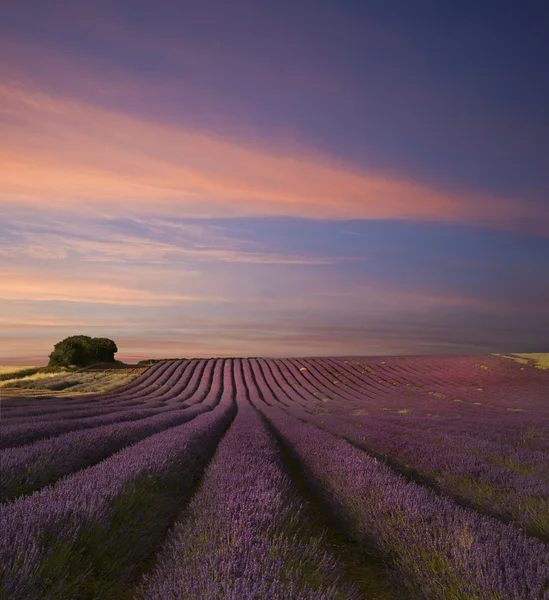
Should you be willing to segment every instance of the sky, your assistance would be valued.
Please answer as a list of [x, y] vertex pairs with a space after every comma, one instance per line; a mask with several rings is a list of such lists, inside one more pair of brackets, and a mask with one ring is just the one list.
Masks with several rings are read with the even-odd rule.
[[148, 357], [380, 355], [549, 351], [549, 4], [544, 0], [480, 0], [456, 2], [433, 0], [184, 0], [93, 0], [3, 0], [0, 4], [0, 364], [44, 364], [55, 343], [72, 334], [112, 338], [119, 347], [118, 358], [131, 362]]

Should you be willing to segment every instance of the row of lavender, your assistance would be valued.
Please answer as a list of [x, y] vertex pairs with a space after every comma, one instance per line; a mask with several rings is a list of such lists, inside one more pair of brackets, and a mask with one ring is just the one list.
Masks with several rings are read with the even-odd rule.
[[41, 395], [37, 404], [37, 399], [33, 394], [27, 397], [7, 398], [2, 401], [2, 412], [3, 418], [10, 418], [27, 417], [58, 412], [64, 412], [72, 407], [88, 408], [91, 404], [107, 404], [114, 399], [118, 399], [125, 393], [139, 389], [144, 390], [148, 389], [150, 385], [164, 375], [168, 370], [172, 371], [181, 367], [181, 360], [176, 363], [162, 362], [150, 368], [127, 384], [109, 392], [98, 394], [88, 394], [84, 396], [64, 397]]
[[[526, 445], [525, 441], [533, 441], [533, 435], [530, 440], [524, 438], [517, 440], [512, 434], [536, 427], [541, 432], [544, 418], [539, 415], [544, 411], [549, 392], [549, 372], [545, 376], [545, 395], [538, 398], [536, 410], [512, 412], [488, 410], [484, 407], [466, 405], [457, 409], [455, 404], [449, 404], [455, 409], [448, 411], [448, 402], [443, 399], [430, 400], [431, 409], [449, 416], [446, 420], [437, 418], [433, 421], [423, 415], [415, 417], [410, 416], [411, 412], [416, 412], [421, 405], [421, 398], [414, 398], [413, 403], [397, 403], [401, 414], [396, 417], [381, 413], [383, 417], [382, 422], [396, 422], [402, 425], [417, 427], [423, 431], [428, 428], [444, 433], [449, 441], [454, 437], [453, 442], [459, 441], [463, 445], [463, 436], [474, 441], [474, 453], [478, 452], [480, 444], [487, 447], [486, 442], [495, 442], [494, 449], [510, 452], [517, 451], [517, 456]], [[355, 415], [366, 414], [375, 419], [376, 403], [366, 396], [364, 380], [348, 372], [344, 385], [336, 386], [337, 380], [331, 380], [323, 361], [314, 361], [303, 379], [313, 378], [314, 385], [323, 387], [326, 393], [336, 393], [336, 399], [341, 398], [345, 400], [342, 412]], [[526, 385], [521, 392], [518, 402], [529, 399], [531, 391]], [[501, 391], [505, 394], [506, 380], [500, 383]], [[398, 402], [398, 394], [393, 392], [392, 402]], [[437, 445], [441, 445], [443, 438], [436, 438]], [[341, 365], [340, 372], [345, 372], [345, 365]], [[384, 400], [381, 395], [376, 400]], [[295, 367], [303, 361], [298, 361]]]
[[[223, 369], [224, 389], [236, 390], [240, 412], [189, 509], [184, 511], [152, 574], [143, 580], [138, 593], [147, 598], [181, 598], [186, 587], [202, 592], [193, 598], [247, 597], [346, 598], [357, 597], [357, 590], [336, 577], [337, 561], [318, 541], [307, 536], [307, 517], [283, 468], [276, 445], [243, 399], [247, 393], [288, 441], [327, 504], [338, 510], [352, 536], [377, 547], [411, 593], [426, 598], [543, 598], [549, 565], [546, 546], [523, 536], [516, 530], [466, 510], [416, 484], [411, 484], [358, 449], [311, 424], [323, 425], [313, 413], [326, 402], [314, 395], [313, 372], [303, 387], [290, 380], [292, 371], [305, 378], [295, 362], [271, 361], [219, 362], [199, 380], [213, 385], [203, 402], [214, 408], [187, 423], [149, 437], [99, 463], [32, 495], [1, 508], [0, 525], [11, 533], [0, 555], [6, 567], [2, 573], [0, 593], [15, 598], [113, 597], [131, 585], [145, 560], [174, 517], [193, 480], [204, 467], [229, 419], [233, 404], [221, 398], [218, 380]], [[214, 414], [221, 416], [210, 439], [199, 424]], [[423, 552], [416, 566], [404, 540], [422, 544]], [[310, 567], [309, 576], [301, 580], [294, 557], [301, 556]], [[238, 511], [224, 511], [220, 484]], [[248, 499], [272, 499], [263, 511]], [[212, 521], [211, 506], [217, 506], [224, 519]], [[194, 553], [183, 541], [189, 536], [196, 541]], [[69, 490], [77, 491], [81, 500], [70, 499]], [[216, 566], [214, 576], [200, 564]], [[61, 435], [56, 451], [63, 451]], [[208, 541], [211, 533], [219, 544]], [[123, 456], [132, 464], [126, 469]], [[342, 397], [335, 402], [352, 402]]]
[[[494, 452], [487, 451], [486, 455], [493, 457], [502, 453], [513, 455], [513, 459], [518, 458], [514, 453], [523, 449], [547, 453], [549, 449], [549, 420], [546, 415], [549, 410], [549, 372], [534, 370], [536, 377], [535, 386], [523, 379], [522, 368], [513, 363], [506, 364], [506, 374], [500, 373], [489, 387], [482, 388], [482, 393], [494, 397], [494, 404], [476, 401], [464, 404], [461, 399], [449, 399], [449, 392], [444, 393], [428, 391], [428, 396], [415, 395], [411, 400], [399, 393], [403, 388], [396, 388], [389, 400], [380, 393], [370, 402], [367, 394], [368, 386], [367, 379], [349, 366], [351, 361], [334, 359], [320, 362], [334, 366], [345, 379], [345, 387], [352, 387], [361, 394], [360, 404], [353, 414], [383, 415], [383, 422], [406, 426], [408, 435], [411, 429], [431, 430], [446, 437], [433, 439], [437, 445], [463, 446], [464, 441], [472, 440], [485, 445], [489, 442], [495, 442]], [[506, 397], [515, 408], [511, 409], [500, 404]], [[511, 391], [512, 385], [518, 379], [521, 386], [519, 390]], [[451, 378], [452, 371], [448, 368], [447, 378]], [[478, 452], [478, 447], [472, 451]]]
[[3, 533], [0, 543], [0, 596], [12, 599], [117, 597], [130, 586], [155, 547], [164, 536], [196, 479], [209, 461], [221, 436], [231, 422], [235, 409], [233, 364], [228, 361], [213, 361], [216, 368], [210, 378], [209, 390], [205, 400], [211, 409], [195, 416], [191, 421], [152, 435], [116, 453], [95, 465], [63, 478], [56, 484], [0, 507], [0, 528]]
[[[544, 406], [543, 400], [547, 398], [547, 386], [548, 374], [543, 372], [535, 383], [521, 379], [519, 391], [511, 389], [516, 373], [510, 368], [505, 376], [501, 373], [497, 379], [489, 384], [477, 382], [472, 388], [458, 389], [451, 383], [451, 365], [446, 360], [447, 374], [446, 386], [442, 378], [433, 376], [433, 381], [429, 381], [429, 375], [408, 372], [404, 367], [405, 360], [389, 368], [385, 365], [375, 367], [369, 367], [360, 361], [339, 359], [316, 359], [312, 361], [303, 360], [282, 362], [299, 362], [305, 369], [309, 363], [317, 366], [321, 364], [329, 382], [334, 385], [353, 388], [359, 386], [360, 396], [365, 408], [374, 413], [381, 414], [385, 411], [395, 411], [399, 409], [413, 407], [413, 413], [425, 417], [447, 415], [451, 417], [457, 416], [465, 410], [479, 419], [493, 419], [497, 415], [498, 421], [511, 423], [516, 426], [517, 419], [528, 419], [531, 415], [530, 406], [534, 409], [536, 416], [546, 420], [549, 412], [549, 408]], [[470, 381], [476, 376], [473, 370], [469, 375]], [[494, 430], [484, 432], [490, 434], [497, 430], [497, 426]], [[519, 369], [519, 379], [524, 376]]]
[[[530, 397], [536, 402], [535, 397], [546, 389], [547, 374], [531, 366], [521, 366], [510, 360], [492, 356], [476, 357], [460, 357], [404, 357], [380, 359], [341, 358], [331, 359], [333, 363], [350, 365], [355, 371], [367, 374], [371, 383], [382, 381], [394, 385], [411, 384], [412, 389], [435, 392], [439, 390], [445, 395], [454, 395], [466, 401], [495, 400], [498, 406], [503, 408], [514, 407], [524, 388], [528, 388]], [[520, 403], [524, 406], [528, 405], [528, 400], [520, 397]], [[504, 389], [499, 385], [505, 381]], [[501, 395], [500, 391], [509, 392]]]
[[[505, 369], [480, 370], [482, 377], [472, 386], [457, 389], [452, 384], [453, 365], [446, 360], [446, 385], [443, 379], [437, 384], [430, 383], [426, 375], [420, 376], [424, 381], [403, 373], [403, 366], [393, 367], [394, 379], [375, 391], [375, 397], [385, 409], [396, 408], [407, 408], [403, 412], [410, 420], [412, 414], [416, 415], [416, 424], [427, 421], [431, 418], [445, 416], [452, 422], [465, 416], [473, 426], [473, 430], [480, 438], [523, 446], [534, 441], [516, 437], [516, 433], [535, 424], [549, 426], [549, 407], [547, 403], [549, 382], [549, 373], [531, 368], [529, 372], [523, 372], [521, 367], [513, 363], [505, 363]], [[362, 393], [366, 395], [377, 375], [358, 372], [351, 362], [334, 359], [323, 362], [331, 363], [346, 380], [347, 385], [358, 384]], [[479, 377], [477, 364], [469, 364], [469, 382]], [[549, 447], [545, 439], [545, 449]]]
[[[304, 467], [317, 491], [342, 519], [351, 535], [382, 552], [401, 575], [411, 594], [426, 598], [450, 599], [455, 598], [538, 599], [549, 597], [549, 553], [546, 545], [521, 533], [518, 529], [459, 506], [449, 498], [437, 494], [425, 487], [409, 481], [360, 449], [349, 444], [346, 440], [315, 427], [311, 421], [312, 417], [299, 408], [300, 399], [294, 389], [271, 388], [259, 362], [251, 362], [248, 377], [263, 396], [257, 403], [258, 408], [268, 417]], [[277, 400], [282, 393], [295, 406], [282, 408]]]
[[[186, 391], [189, 386], [196, 385], [201, 380], [206, 361], [193, 361], [184, 365], [178, 364], [172, 365], [168, 372], [159, 381], [151, 375], [150, 385], [141, 384], [133, 390], [123, 391], [104, 401], [74, 413], [68, 404], [65, 412], [56, 412], [52, 415], [43, 415], [43, 419], [33, 415], [10, 420], [3, 419], [1, 447], [8, 448], [30, 443], [30, 442], [81, 429], [88, 429], [114, 423], [145, 418], [162, 410], [172, 410], [180, 407], [181, 403], [186, 397]], [[37, 398], [34, 407], [41, 402], [42, 398]]]
[[32, 419], [33, 422], [74, 421], [91, 416], [107, 415], [112, 412], [139, 407], [160, 407], [178, 395], [173, 387], [179, 384], [206, 361], [190, 360], [188, 361], [167, 361], [156, 365], [130, 383], [111, 392], [98, 395], [89, 395], [59, 398], [37, 397], [10, 399], [4, 400], [2, 404], [2, 418], [6, 426], [21, 425]]
[[[548, 450], [548, 430], [541, 415], [547, 402], [549, 383], [549, 373], [545, 374], [545, 395], [537, 398], [537, 410], [510, 412], [496, 408], [492, 409], [477, 404], [456, 404], [438, 396], [418, 395], [412, 398], [402, 395], [398, 389], [390, 385], [373, 388], [368, 376], [360, 375], [350, 367], [348, 360], [336, 362], [337, 371], [333, 370], [334, 359], [317, 359], [313, 360], [276, 361], [273, 366], [284, 373], [285, 383], [288, 387], [296, 386], [309, 394], [303, 401], [303, 408], [332, 413], [338, 409], [347, 415], [367, 414], [369, 419], [381, 415], [384, 422], [396, 422], [420, 429], [432, 428], [455, 436], [461, 443], [464, 434], [483, 442], [492, 441], [503, 445], [507, 452], [514, 449]], [[525, 385], [519, 397], [521, 401], [532, 399], [529, 387]], [[503, 380], [499, 386], [504, 394], [507, 380]], [[313, 384], [309, 383], [312, 371], [314, 375]], [[334, 371], [340, 378], [334, 379]]]
[[[300, 371], [302, 362], [296, 361], [262, 364], [263, 371], [270, 370], [271, 385], [277, 386], [279, 400], [288, 389], [294, 400], [294, 406], [299, 406], [311, 422], [324, 429], [342, 437], [388, 461], [402, 471], [431, 484], [448, 495], [461, 500], [487, 513], [518, 525], [530, 534], [549, 540], [549, 453], [542, 451], [529, 451], [467, 436], [467, 418], [454, 436], [437, 432], [425, 433], [388, 422], [383, 417], [357, 416], [349, 417], [350, 411], [360, 403], [359, 388], [354, 389], [348, 386], [335, 386], [326, 376], [320, 361], [309, 360], [305, 371]], [[329, 397], [329, 407], [326, 411], [326, 401]]]
[[0, 484], [0, 497], [2, 501], [11, 500], [19, 495], [26, 494], [56, 481], [63, 476], [92, 465], [127, 446], [165, 429], [181, 424], [214, 407], [217, 401], [216, 395], [209, 395], [213, 381], [219, 378], [219, 372], [222, 367], [222, 362], [209, 361], [205, 368], [197, 369], [190, 378], [184, 378], [174, 387], [174, 391], [182, 385], [177, 397], [180, 404], [178, 408], [150, 409], [150, 416], [142, 417], [145, 413], [136, 411], [134, 418], [130, 420], [121, 419], [117, 422], [88, 429], [74, 431], [21, 446], [5, 449], [1, 453]]
[[[476, 364], [470, 364], [468, 379], [472, 381], [477, 378], [477, 382], [472, 386], [462, 387], [452, 383], [453, 368], [448, 359], [444, 362], [446, 366], [445, 381], [442, 375], [435, 377], [435, 369], [428, 369], [424, 375], [405, 369], [406, 360], [389, 367], [385, 366], [369, 367], [369, 371], [364, 370], [368, 366], [353, 360], [333, 359], [321, 359], [312, 363], [323, 365], [327, 378], [334, 384], [354, 385], [359, 384], [362, 398], [379, 401], [383, 404], [398, 406], [413, 401], [414, 411], [423, 416], [428, 415], [430, 411], [451, 416], [456, 416], [465, 409], [478, 418], [488, 417], [493, 420], [494, 414], [516, 425], [517, 418], [526, 419], [531, 418], [531, 407], [538, 418], [547, 419], [549, 415], [549, 409], [544, 402], [547, 396], [548, 373], [536, 370], [534, 382], [528, 372], [524, 374], [519, 367], [511, 363], [504, 372], [498, 371], [497, 378], [492, 371], [478, 370]], [[488, 372], [492, 375], [490, 379], [484, 374]], [[305, 364], [310, 361], [298, 361]], [[376, 405], [369, 405], [373, 410]]]
[[[93, 468], [89, 468], [27, 498], [22, 498], [0, 510], [0, 525], [9, 533], [0, 554], [3, 564], [0, 592], [14, 598], [75, 597], [111, 597], [129, 586], [136, 569], [133, 561], [143, 558], [151, 547], [147, 540], [158, 539], [159, 524], [176, 496], [184, 495], [188, 487], [185, 481], [166, 500], [166, 489], [183, 475], [195, 475], [199, 469], [187, 464], [185, 468], [172, 455], [177, 451], [176, 432], [185, 446], [185, 433], [191, 443], [197, 442], [197, 430], [175, 427], [124, 450]], [[227, 374], [236, 376], [236, 389], [240, 390], [238, 424], [223, 443], [224, 451], [209, 471], [217, 474], [205, 480], [213, 482], [220, 477], [232, 482], [232, 497], [242, 510], [231, 524], [232, 511], [227, 512], [220, 539], [226, 543], [218, 546], [211, 540], [209, 547], [215, 549], [215, 560], [230, 567], [232, 579], [226, 580], [222, 569], [215, 578], [196, 562], [186, 568], [194, 578], [195, 597], [233, 597], [358, 598], [358, 590], [340, 580], [338, 561], [324, 549], [321, 535], [314, 537], [304, 521], [304, 509], [282, 465], [277, 446], [253, 409], [243, 401], [242, 391], [245, 387], [240, 363], [233, 375], [231, 362], [212, 361], [200, 382], [215, 383], [224, 368], [224, 397], [219, 404], [227, 401]], [[111, 443], [119, 443], [128, 424], [123, 423], [117, 431], [111, 427], [75, 432], [12, 450], [17, 451], [40, 447], [54, 449], [72, 458], [71, 449], [81, 461], [83, 455], [79, 443], [86, 442], [88, 452], [97, 452], [90, 440], [107, 442], [107, 434], [99, 441], [97, 433], [119, 434]], [[153, 465], [153, 447], [160, 451], [163, 469], [160, 478]], [[225, 485], [214, 511], [219, 526], [219, 515], [227, 500]], [[202, 404], [215, 406], [219, 401], [219, 392], [209, 395]], [[194, 462], [188, 446], [180, 451], [179, 460]], [[141, 521], [146, 507], [154, 522], [146, 528]], [[157, 597], [152, 581], [140, 593]], [[121, 539], [123, 524], [134, 534]], [[224, 536], [239, 536], [240, 543], [228, 542]], [[241, 498], [243, 480], [252, 483]], [[254, 499], [267, 501], [262, 512]], [[206, 449], [212, 440], [199, 436]], [[172, 453], [170, 464], [166, 466], [167, 447]], [[42, 451], [41, 458], [51, 462], [53, 457]], [[247, 446], [241, 446], [241, 436], [247, 436]], [[303, 576], [303, 566], [310, 567], [307, 576]], [[231, 596], [224, 593], [232, 586]], [[203, 531], [197, 539], [204, 541]], [[191, 506], [201, 506], [199, 500]], [[248, 531], [241, 532], [244, 523]], [[31, 547], [30, 555], [24, 550]]]
[[137, 405], [157, 395], [159, 389], [169, 389], [174, 382], [181, 378], [183, 373], [196, 367], [198, 360], [176, 361], [159, 363], [129, 383], [110, 392], [99, 394], [88, 394], [83, 396], [65, 397], [31, 397], [26, 400], [24, 398], [8, 399], [3, 402], [3, 418], [14, 423], [20, 422], [31, 417], [35, 417], [41, 420], [53, 420], [56, 416], [64, 418], [79, 417], [85, 416], [91, 412], [105, 412], [114, 407]]
[[[260, 416], [247, 399], [247, 386], [242, 374], [242, 362], [236, 361], [236, 380], [238, 413], [228, 432], [220, 443], [214, 458], [209, 466], [199, 489], [171, 532], [167, 541], [157, 557], [155, 568], [143, 578], [137, 590], [137, 599], [254, 599], [258, 598], [308, 600], [348, 600], [361, 597], [359, 589], [341, 579], [342, 566], [325, 546], [322, 531], [316, 532], [309, 521], [307, 512], [286, 470], [277, 445]], [[257, 398], [259, 391], [252, 388], [251, 395]]]

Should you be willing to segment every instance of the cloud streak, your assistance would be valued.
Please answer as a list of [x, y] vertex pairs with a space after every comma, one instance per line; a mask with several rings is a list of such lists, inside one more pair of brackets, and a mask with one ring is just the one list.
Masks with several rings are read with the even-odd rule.
[[126, 264], [127, 263], [156, 264], [160, 265], [183, 261], [219, 263], [242, 263], [272, 265], [331, 265], [341, 262], [367, 259], [360, 257], [300, 256], [266, 251], [261, 252], [248, 249], [237, 250], [224, 247], [215, 248], [204, 246], [200, 247], [152, 240], [144, 236], [115, 234], [103, 238], [95, 231], [95, 239], [64, 234], [60, 232], [51, 233], [16, 232], [13, 242], [0, 244], [0, 256], [11, 258], [26, 256], [32, 259], [47, 260], [65, 259], [70, 254], [78, 255], [82, 261], [89, 262]]
[[287, 215], [321, 219], [398, 219], [485, 222], [500, 226], [512, 223], [516, 218], [535, 218], [534, 209], [508, 199], [462, 195], [438, 190], [423, 184], [360, 170], [335, 159], [302, 148], [292, 154], [270, 151], [255, 140], [244, 143], [214, 137], [182, 126], [175, 128], [158, 123], [20, 85], [1, 84], [0, 101], [4, 123], [3, 146], [0, 152], [0, 199], [5, 206], [60, 210], [79, 215], [93, 213], [121, 216], [129, 212], [184, 217], [241, 216], [274, 216]]
[[100, 273], [88, 272], [88, 276], [83, 276], [75, 272], [65, 274], [32, 268], [28, 269], [10, 269], [6, 267], [0, 270], [0, 300], [9, 301], [55, 302], [67, 302], [85, 304], [99, 304], [155, 308], [169, 305], [189, 303], [226, 302], [231, 300], [220, 295], [208, 295], [173, 293], [166, 289], [157, 289], [137, 285], [139, 277], [134, 277], [134, 282], [126, 275], [127, 283], [120, 282], [114, 274], [103, 277], [97, 277]]

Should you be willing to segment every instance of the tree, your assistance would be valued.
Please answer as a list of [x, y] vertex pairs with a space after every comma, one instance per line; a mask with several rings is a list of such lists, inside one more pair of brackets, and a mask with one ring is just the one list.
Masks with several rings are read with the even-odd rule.
[[114, 354], [118, 351], [118, 349], [114, 341], [107, 338], [93, 338], [94, 346], [95, 344], [97, 362], [115, 362]]
[[118, 349], [114, 341], [107, 338], [92, 338], [88, 336], [80, 335], [68, 337], [54, 345], [54, 350], [49, 356], [49, 366], [77, 366], [82, 367], [97, 363], [112, 362], [116, 362], [114, 356]]

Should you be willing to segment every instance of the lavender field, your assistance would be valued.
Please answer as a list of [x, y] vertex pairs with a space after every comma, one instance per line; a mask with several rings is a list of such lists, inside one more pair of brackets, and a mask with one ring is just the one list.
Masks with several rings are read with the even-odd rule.
[[232, 599], [343, 599], [549, 600], [549, 372], [528, 361], [493, 355], [442, 357], [340, 357], [305, 359], [198, 359], [160, 362], [124, 386], [102, 394], [70, 397], [21, 395], [1, 401], [0, 597], [12, 600], [53, 599]]

